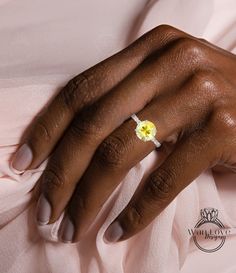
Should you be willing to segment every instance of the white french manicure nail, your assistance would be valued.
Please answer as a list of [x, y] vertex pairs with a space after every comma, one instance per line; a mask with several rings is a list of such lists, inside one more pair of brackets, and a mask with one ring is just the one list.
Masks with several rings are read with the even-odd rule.
[[61, 241], [65, 243], [71, 243], [73, 241], [74, 231], [74, 226], [72, 222], [69, 218], [67, 214], [63, 220], [62, 225], [62, 226], [59, 232], [60, 232], [59, 236]]
[[24, 171], [31, 163], [33, 158], [33, 154], [31, 149], [30, 148], [27, 144], [23, 144], [18, 150], [15, 155], [11, 165], [15, 170], [20, 171]]
[[109, 242], [116, 242], [121, 238], [124, 233], [124, 232], [121, 226], [118, 221], [113, 222], [111, 225], [110, 225], [106, 231], [104, 237], [105, 235], [105, 240]]
[[48, 224], [49, 221], [51, 216], [51, 206], [48, 201], [42, 193], [38, 201], [37, 208], [37, 221], [39, 225], [44, 225]]

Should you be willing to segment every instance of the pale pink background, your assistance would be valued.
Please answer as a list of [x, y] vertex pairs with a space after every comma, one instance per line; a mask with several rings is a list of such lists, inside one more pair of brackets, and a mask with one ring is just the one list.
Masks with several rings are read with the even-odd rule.
[[34, 204], [29, 203], [31, 191], [47, 162], [43, 162], [39, 168], [20, 174], [14, 173], [9, 166], [9, 158], [16, 149], [23, 131], [38, 112], [70, 78], [126, 46], [132, 41], [151, 28], [163, 23], [174, 25], [198, 37], [202, 37], [226, 49], [236, 52], [236, 0], [162, 0], [158, 1], [138, 0], [83, 0], [0, 0], [0, 175], [0, 273], [7, 273], [117, 273], [177, 273], [200, 272], [231, 273], [236, 272], [235, 256], [236, 248], [236, 236], [229, 237], [220, 251], [210, 254], [204, 253], [197, 249], [186, 230], [193, 227], [199, 219], [199, 209], [206, 207], [216, 207], [219, 211], [219, 217], [226, 227], [236, 227], [235, 195], [236, 191], [236, 174], [217, 175], [208, 170], [203, 173], [176, 198], [151, 225], [128, 241], [111, 245], [105, 244], [102, 238], [105, 230], [128, 202], [141, 179], [163, 160], [156, 152], [152, 153], [130, 171], [128, 175], [106, 203], [93, 224], [87, 236], [79, 244], [67, 245], [57, 242], [57, 230], [60, 220], [54, 225], [38, 228], [34, 220], [35, 215]]

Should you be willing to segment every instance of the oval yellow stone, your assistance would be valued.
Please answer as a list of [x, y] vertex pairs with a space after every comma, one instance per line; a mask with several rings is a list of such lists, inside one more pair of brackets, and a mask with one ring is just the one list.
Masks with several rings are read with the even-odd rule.
[[156, 134], [156, 129], [155, 125], [151, 121], [145, 120], [140, 122], [139, 122], [136, 127], [135, 131], [138, 138], [144, 141], [149, 141], [154, 139]]

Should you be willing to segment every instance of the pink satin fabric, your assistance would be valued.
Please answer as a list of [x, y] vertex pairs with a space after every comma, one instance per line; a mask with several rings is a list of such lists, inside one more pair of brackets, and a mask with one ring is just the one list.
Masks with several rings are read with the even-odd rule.
[[200, 251], [194, 244], [188, 233], [188, 228], [193, 228], [199, 219], [200, 208], [213, 207], [219, 209], [219, 218], [226, 227], [236, 227], [235, 195], [236, 189], [236, 174], [230, 173], [218, 174], [209, 169], [205, 171], [198, 177], [144, 230], [129, 240], [115, 244], [106, 244], [103, 240], [103, 235], [106, 229], [127, 204], [140, 181], [164, 160], [164, 155], [153, 152], [133, 168], [107, 201], [93, 223], [87, 235], [78, 243], [72, 244], [57, 243], [57, 232], [61, 218], [54, 224], [38, 228], [35, 221], [35, 203], [30, 203], [31, 191], [47, 163], [47, 158], [38, 168], [19, 174], [14, 172], [10, 167], [9, 159], [17, 148], [24, 131], [33, 119], [39, 112], [70, 78], [126, 46], [132, 41], [155, 26], [163, 23], [172, 25], [198, 37], [202, 37], [232, 52], [236, 52], [236, 0], [162, 0], [158, 1], [136, 0], [102, 0], [98, 1], [54, 0], [0, 0], [0, 187], [0, 273], [153, 273], [201, 272], [230, 273], [236, 272], [235, 256], [236, 244], [236, 235], [227, 237], [225, 244], [219, 251], [209, 254]]

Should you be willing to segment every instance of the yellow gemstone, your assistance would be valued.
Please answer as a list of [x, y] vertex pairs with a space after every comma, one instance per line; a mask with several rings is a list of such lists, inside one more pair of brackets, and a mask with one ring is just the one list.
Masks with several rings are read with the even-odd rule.
[[144, 141], [149, 141], [154, 139], [156, 134], [156, 129], [155, 125], [151, 121], [145, 120], [138, 123], [136, 128], [135, 131], [138, 138]]

